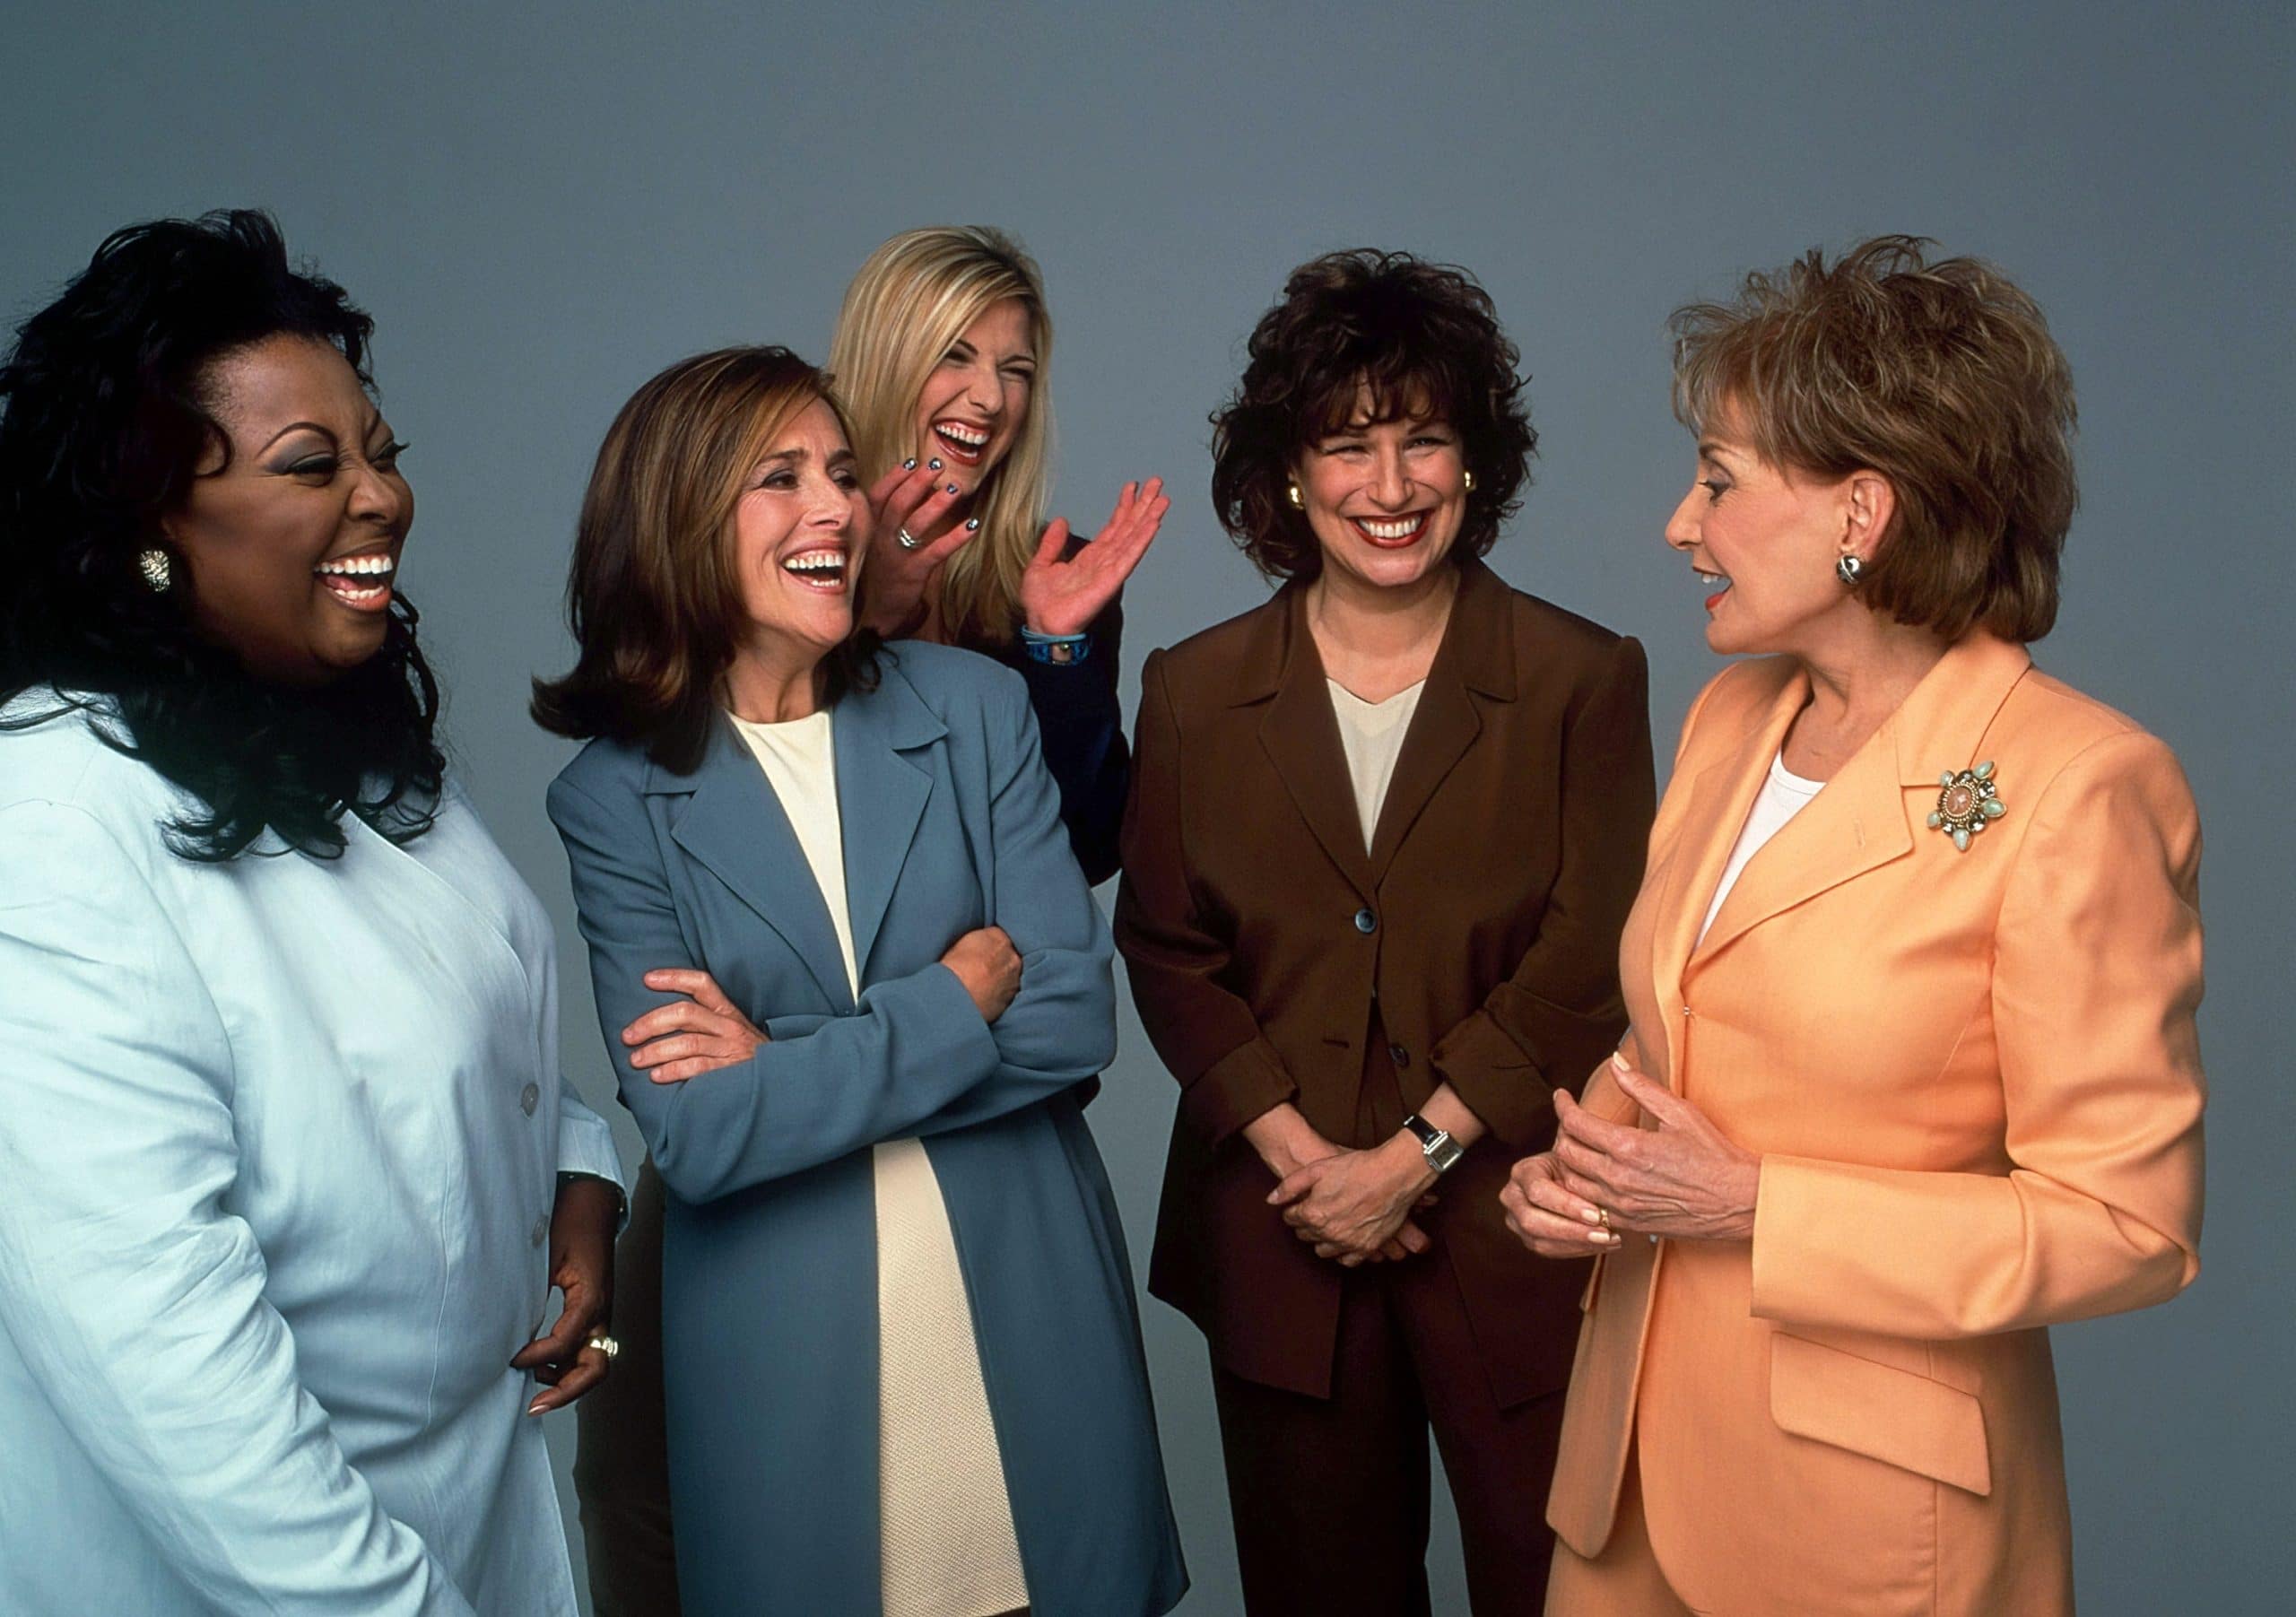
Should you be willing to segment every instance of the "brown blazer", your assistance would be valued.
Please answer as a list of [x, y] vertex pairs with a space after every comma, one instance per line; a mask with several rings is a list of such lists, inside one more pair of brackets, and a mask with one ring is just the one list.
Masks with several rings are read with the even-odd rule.
[[[2122, 716], [2033, 669], [2023, 648], [1978, 632], [1955, 646], [1824, 788], [1749, 862], [1701, 942], [1697, 932], [1769, 764], [1809, 694], [1808, 676], [1785, 657], [1735, 664], [1693, 706], [1651, 846], [1648, 881], [1622, 941], [1632, 1062], [1700, 1107], [1726, 1136], [1763, 1156], [1752, 1242], [1650, 1242], [1633, 1237], [1602, 1261], [1572, 1382], [1548, 1519], [1578, 1554], [1596, 1556], [1610, 1537], [1625, 1465], [1638, 1464], [1649, 1543], [1683, 1602], [1725, 1617], [1793, 1613], [2046, 1614], [2071, 1610], [2069, 1525], [2048, 1326], [2161, 1301], [2197, 1273], [2205, 1088], [2194, 1019], [2202, 991], [2198, 818], [2170, 750]], [[2005, 813], [1962, 850], [1927, 823], [1946, 774], [1987, 762]], [[1605, 1071], [1587, 1086], [1586, 1105], [1621, 1122], [1639, 1114]]]
[[1148, 1284], [1205, 1330], [1217, 1361], [1238, 1377], [1312, 1395], [1327, 1396], [1344, 1270], [1302, 1246], [1265, 1199], [1273, 1183], [1239, 1129], [1286, 1100], [1336, 1143], [1375, 1145], [1445, 1079], [1492, 1131], [1447, 1178], [1422, 1221], [1436, 1247], [1422, 1262], [1447, 1263], [1456, 1276], [1496, 1399], [1503, 1407], [1561, 1388], [1567, 1378], [1584, 1268], [1532, 1258], [1504, 1230], [1496, 1199], [1512, 1161], [1552, 1136], [1551, 1085], [1575, 1086], [1626, 1025], [1616, 978], [1617, 942], [1639, 878], [1654, 796], [1644, 656], [1638, 643], [1511, 588], [1479, 562], [1469, 562], [1367, 853], [1333, 708], [1296, 583], [1263, 605], [1146, 660], [1115, 926], [1140, 1016], [1181, 1089]]

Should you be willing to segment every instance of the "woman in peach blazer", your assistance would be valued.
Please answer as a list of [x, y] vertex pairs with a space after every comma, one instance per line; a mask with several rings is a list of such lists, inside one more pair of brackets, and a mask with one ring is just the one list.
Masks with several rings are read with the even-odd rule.
[[1749, 280], [1737, 301], [1677, 314], [1677, 410], [1699, 435], [1700, 477], [1666, 533], [1710, 584], [1709, 642], [1718, 651], [1773, 654], [1726, 669], [1691, 710], [1621, 955], [1631, 1031], [1577, 1104], [1560, 1093], [1557, 1148], [1518, 1163], [1503, 1199], [1517, 1235], [1546, 1256], [1604, 1255], [1588, 1288], [1549, 1518], [1559, 1533], [1550, 1613], [2044, 1613], [2072, 1609], [2069, 1519], [2048, 1326], [2162, 1301], [2197, 1273], [2204, 1091], [2194, 1021], [2203, 986], [2196, 812], [2174, 756], [2131, 721], [2035, 670], [2024, 648], [2054, 621], [2058, 554], [2074, 501], [2070, 377], [2036, 307], [1994, 269], [1967, 258], [1925, 263], [1919, 241], [1891, 237]]

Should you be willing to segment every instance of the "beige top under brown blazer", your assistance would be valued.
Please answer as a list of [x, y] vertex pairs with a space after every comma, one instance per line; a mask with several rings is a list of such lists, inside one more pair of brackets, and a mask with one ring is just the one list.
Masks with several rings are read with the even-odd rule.
[[1217, 1361], [1239, 1377], [1316, 1396], [1327, 1395], [1344, 1270], [1313, 1256], [1266, 1204], [1270, 1174], [1237, 1130], [1283, 1100], [1341, 1145], [1376, 1145], [1445, 1080], [1493, 1132], [1448, 1177], [1423, 1220], [1439, 1262], [1455, 1274], [1495, 1396], [1503, 1407], [1563, 1386], [1583, 1267], [1534, 1259], [1505, 1230], [1496, 1199], [1512, 1161], [1552, 1136], [1551, 1084], [1575, 1085], [1625, 1024], [1616, 981], [1616, 942], [1639, 878], [1653, 798], [1645, 660], [1639, 644], [1509, 587], [1480, 562], [1469, 562], [1367, 850], [1323, 668], [1305, 622], [1301, 585], [1146, 661], [1116, 928], [1144, 1028], [1181, 1086], [1149, 1285], [1205, 1329]]
[[[2172, 753], [2126, 718], [2033, 669], [2023, 648], [1977, 633], [1951, 648], [1894, 715], [1747, 865], [1702, 941], [1693, 941], [1747, 811], [1810, 686], [1789, 658], [1739, 663], [1714, 680], [1691, 711], [1622, 953], [1632, 1060], [1763, 1158], [1752, 1243], [1626, 1241], [1592, 1282], [1548, 1518], [1578, 1555], [1597, 1556], [1610, 1534], [1624, 1465], [1637, 1456], [1650, 1544], [1669, 1583], [1689, 1605], [1711, 1613], [2048, 1613], [2070, 1609], [2070, 1534], [2048, 1326], [2170, 1297], [2198, 1271], [2204, 1087], [2194, 1021], [2202, 989], [2197, 815]], [[1961, 850], [1926, 822], [1944, 775], [1990, 761], [2005, 813]], [[1638, 1109], [1601, 1074], [1585, 1104], [1622, 1121]]]

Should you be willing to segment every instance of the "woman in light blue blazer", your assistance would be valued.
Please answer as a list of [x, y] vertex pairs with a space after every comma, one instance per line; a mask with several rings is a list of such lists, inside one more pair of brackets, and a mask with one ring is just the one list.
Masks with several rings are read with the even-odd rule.
[[[619, 1167], [606, 1126], [559, 1084], [550, 924], [447, 775], [431, 732], [437, 694], [395, 584], [413, 500], [362, 369], [370, 323], [331, 283], [292, 272], [270, 220], [241, 213], [123, 230], [19, 336], [0, 382], [0, 1610], [14, 1617], [237, 1613], [370, 1617], [571, 1617], [575, 1594], [537, 1413], [573, 1398], [604, 1374]], [[553, 1284], [566, 1295], [557, 1325], [536, 1339]]]
[[1183, 1593], [1118, 1215], [1081, 1107], [1114, 1047], [1110, 939], [1070, 851], [1021, 679], [981, 656], [922, 642], [882, 651], [853, 627], [872, 515], [822, 376], [781, 349], [734, 349], [681, 362], [639, 389], [607, 435], [583, 507], [570, 593], [580, 656], [571, 674], [537, 686], [536, 717], [557, 733], [595, 738], [551, 787], [615, 1074], [667, 1187], [662, 1325], [677, 1567], [687, 1617], [786, 1611], [818, 1617], [1152, 1617]]

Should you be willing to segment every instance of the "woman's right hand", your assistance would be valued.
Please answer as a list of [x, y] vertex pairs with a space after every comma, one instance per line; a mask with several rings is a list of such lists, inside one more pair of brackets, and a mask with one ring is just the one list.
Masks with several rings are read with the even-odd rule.
[[967, 933], [959, 938], [942, 957], [941, 963], [955, 974], [977, 1006], [985, 1022], [994, 1024], [1011, 1003], [1021, 987], [1022, 964], [1020, 956], [1005, 932], [994, 926]]
[[1553, 1151], [1549, 1151], [1518, 1161], [1499, 1197], [1508, 1227], [1533, 1254], [1550, 1258], [1582, 1257], [1618, 1247], [1621, 1237], [1605, 1225], [1596, 1206], [1563, 1187], [1565, 1170]]
[[911, 550], [899, 543], [902, 531], [928, 533], [949, 520], [960, 497], [938, 464], [929, 463], [891, 470], [866, 492], [871, 525], [863, 598], [865, 625], [888, 639], [912, 633], [926, 614], [925, 592], [934, 574], [947, 558], [976, 535], [976, 527], [957, 523], [931, 543]]

